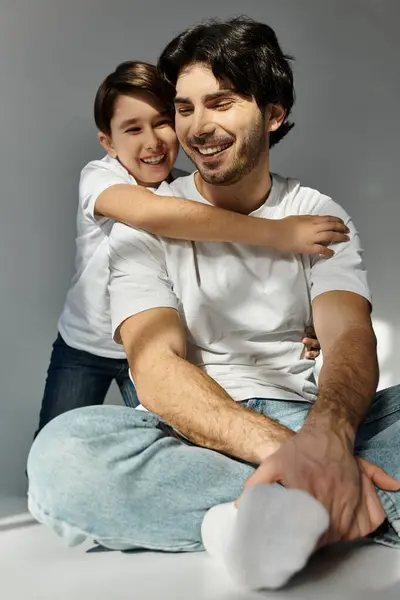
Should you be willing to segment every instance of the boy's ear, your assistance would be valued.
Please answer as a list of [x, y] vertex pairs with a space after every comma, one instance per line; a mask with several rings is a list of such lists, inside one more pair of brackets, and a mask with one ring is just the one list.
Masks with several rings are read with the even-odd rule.
[[97, 135], [99, 141], [102, 146], [111, 157], [116, 158], [117, 154], [113, 146], [112, 140], [111, 137], [104, 133], [100, 131], [99, 131]]

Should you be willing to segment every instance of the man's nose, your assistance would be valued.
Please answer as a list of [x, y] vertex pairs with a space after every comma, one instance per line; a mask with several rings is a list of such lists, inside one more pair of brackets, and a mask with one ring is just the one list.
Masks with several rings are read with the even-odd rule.
[[204, 138], [214, 133], [215, 129], [215, 125], [210, 118], [208, 111], [195, 111], [192, 122], [190, 130], [190, 135], [200, 138], [204, 137]]

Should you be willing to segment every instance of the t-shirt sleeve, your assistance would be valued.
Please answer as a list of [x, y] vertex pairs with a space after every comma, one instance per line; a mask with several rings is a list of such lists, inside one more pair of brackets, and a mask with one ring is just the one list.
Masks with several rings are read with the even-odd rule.
[[96, 220], [95, 209], [95, 203], [100, 194], [111, 186], [121, 184], [133, 184], [123, 173], [119, 173], [107, 167], [107, 165], [102, 165], [94, 162], [88, 164], [83, 170], [81, 174], [79, 186], [79, 196], [83, 211], [85, 216], [92, 220]]
[[347, 291], [355, 293], [365, 298], [371, 303], [371, 296], [367, 280], [367, 272], [363, 260], [363, 252], [359, 235], [351, 218], [342, 207], [326, 196], [318, 208], [318, 214], [336, 216], [341, 218], [350, 230], [350, 241], [330, 246], [336, 254], [331, 258], [313, 257], [311, 261], [311, 299], [313, 300], [322, 293], [330, 291]]
[[178, 301], [167, 273], [164, 251], [161, 241], [155, 236], [142, 230], [133, 228], [117, 222], [113, 228], [109, 239], [110, 255], [110, 301], [113, 337], [119, 343], [118, 328], [129, 317], [149, 309], [169, 307], [178, 310]]

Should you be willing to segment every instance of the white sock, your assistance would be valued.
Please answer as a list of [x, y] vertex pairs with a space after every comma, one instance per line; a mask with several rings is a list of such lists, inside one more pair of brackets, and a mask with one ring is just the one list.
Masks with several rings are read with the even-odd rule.
[[329, 515], [325, 508], [309, 494], [298, 490], [288, 490], [280, 486], [265, 484], [257, 484], [247, 489], [241, 497], [237, 510], [232, 503], [219, 505], [209, 510], [205, 515], [202, 526], [202, 536], [204, 548], [216, 559], [224, 564], [231, 576], [240, 586], [253, 590], [266, 588], [273, 589], [281, 587], [288, 582], [291, 577], [305, 566], [316, 547], [320, 536], [329, 528]]
[[233, 542], [233, 536], [237, 519], [237, 510], [233, 502], [218, 505], [208, 510], [203, 520], [201, 530], [203, 544], [206, 550], [213, 558], [219, 562], [225, 563], [225, 559], [229, 548]]

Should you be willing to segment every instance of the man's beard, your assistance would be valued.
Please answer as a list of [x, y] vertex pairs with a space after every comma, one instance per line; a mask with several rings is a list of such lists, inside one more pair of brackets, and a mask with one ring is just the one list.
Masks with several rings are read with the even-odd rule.
[[[261, 114], [258, 122], [252, 128], [247, 135], [238, 151], [234, 155], [229, 165], [213, 171], [200, 163], [198, 164], [194, 161], [203, 180], [209, 184], [223, 186], [229, 186], [237, 183], [252, 171], [258, 164], [263, 153], [267, 150], [268, 142], [264, 118]], [[193, 160], [192, 156], [188, 157]]]

